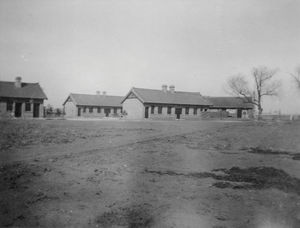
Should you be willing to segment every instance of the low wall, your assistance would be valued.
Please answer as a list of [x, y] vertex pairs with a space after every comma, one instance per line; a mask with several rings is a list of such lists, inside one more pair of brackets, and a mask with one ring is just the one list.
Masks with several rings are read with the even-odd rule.
[[[262, 120], [271, 121], [278, 120], [279, 122], [279, 120], [283, 121], [296, 120], [300, 120], [300, 115], [276, 115], [269, 114], [265, 114], [261, 115], [261, 117]], [[255, 117], [257, 118], [257, 114]]]

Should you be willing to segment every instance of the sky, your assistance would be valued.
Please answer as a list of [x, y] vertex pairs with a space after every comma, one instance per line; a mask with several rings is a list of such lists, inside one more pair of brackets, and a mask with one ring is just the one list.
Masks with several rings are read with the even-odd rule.
[[160, 89], [162, 84], [175, 85], [175, 90], [197, 92], [209, 96], [228, 96], [224, 88], [226, 81], [230, 76], [240, 73], [245, 74], [251, 82], [251, 71], [253, 67], [262, 66], [279, 69], [275, 79], [283, 81], [279, 97], [264, 99], [265, 112], [300, 113], [300, 93], [294, 85], [290, 75], [300, 63], [300, 0], [212, 0], [208, 1], [194, 0], [93, 0], [0, 0], [0, 81], [13, 81], [16, 76], [21, 76], [24, 82], [39, 82], [48, 97], [46, 103], [60, 108], [70, 92], [79, 93], [94, 94], [98, 91], [105, 91], [110, 95], [125, 96], [131, 87]]

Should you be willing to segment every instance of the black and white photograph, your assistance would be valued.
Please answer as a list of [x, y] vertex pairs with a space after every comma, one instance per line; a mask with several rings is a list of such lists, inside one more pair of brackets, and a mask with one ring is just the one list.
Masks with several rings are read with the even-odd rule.
[[300, 228], [300, 0], [41, 0], [0, 0], [0, 227], [27, 228], [33, 227], [158, 228]]

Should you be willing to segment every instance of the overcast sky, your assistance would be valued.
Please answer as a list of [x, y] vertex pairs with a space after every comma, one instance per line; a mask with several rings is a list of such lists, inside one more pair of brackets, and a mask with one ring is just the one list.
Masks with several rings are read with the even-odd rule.
[[70, 92], [93, 94], [98, 90], [114, 95], [125, 95], [131, 87], [138, 87], [160, 89], [162, 84], [175, 85], [176, 90], [189, 91], [199, 91], [202, 95], [219, 96], [227, 95], [224, 90], [226, 79], [233, 74], [242, 73], [250, 75], [252, 67], [263, 65], [280, 70], [276, 77], [282, 80], [283, 86], [280, 97], [271, 99], [265, 103], [265, 111], [273, 111], [281, 109], [281, 112], [300, 113], [300, 95], [296, 90], [289, 75], [300, 62], [300, 0], [212, 0], [208, 1], [170, 0], [138, 0], [134, 1], [124, 0], [115, 1], [101, 0], [90, 1], [68, 0], [0, 0], [0, 80], [13, 81], [16, 76], [21, 76], [25, 82], [39, 82], [49, 98], [47, 102], [59, 107]]

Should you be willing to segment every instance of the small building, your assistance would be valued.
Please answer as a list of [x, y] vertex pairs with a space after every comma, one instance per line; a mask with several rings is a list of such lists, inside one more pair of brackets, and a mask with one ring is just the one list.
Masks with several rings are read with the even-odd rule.
[[43, 91], [39, 83], [28, 83], [22, 82], [22, 77], [16, 77], [15, 82], [0, 81], [0, 116], [8, 115], [19, 118], [36, 118], [43, 117], [43, 108], [44, 100], [48, 98]]
[[[216, 118], [220, 117], [221, 118], [226, 118], [230, 117], [235, 118], [239, 118], [246, 119], [253, 118], [253, 114], [254, 106], [253, 104], [249, 102], [252, 98], [232, 97], [206, 97], [212, 104], [209, 109], [209, 113], [214, 113]], [[213, 116], [212, 114], [209, 115]]]
[[67, 98], [63, 104], [64, 108], [65, 118], [92, 118], [115, 117], [120, 117], [122, 114], [122, 107], [121, 102], [124, 97], [116, 96], [106, 95], [105, 91], [101, 96], [98, 91], [96, 95], [71, 93]]
[[125, 97], [122, 102], [123, 106], [124, 113], [126, 113], [126, 118], [131, 119], [172, 119], [192, 119], [194, 120], [201, 119], [202, 113], [207, 111], [210, 105], [210, 102], [203, 98], [199, 92], [189, 92], [175, 91], [175, 86], [170, 86], [168, 90], [167, 85], [163, 85], [161, 90], [148, 89], [140, 88], [132, 88]]

